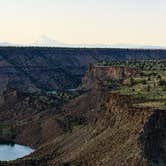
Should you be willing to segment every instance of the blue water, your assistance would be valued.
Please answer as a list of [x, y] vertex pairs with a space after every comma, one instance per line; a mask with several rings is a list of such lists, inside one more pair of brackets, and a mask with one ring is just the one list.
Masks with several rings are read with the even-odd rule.
[[19, 158], [21, 158], [27, 155], [28, 155], [34, 151], [34, 150], [29, 147], [21, 145], [16, 144], [14, 145], [0, 145], [0, 161], [6, 161], [15, 160]]

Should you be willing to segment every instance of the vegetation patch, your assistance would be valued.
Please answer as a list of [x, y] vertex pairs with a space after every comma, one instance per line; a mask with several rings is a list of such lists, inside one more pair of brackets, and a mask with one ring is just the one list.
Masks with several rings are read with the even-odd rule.
[[161, 109], [166, 109], [166, 60], [131, 60], [129, 61], [121, 61], [103, 62], [98, 64], [100, 67], [100, 65], [109, 66], [114, 66], [127, 67], [139, 70], [140, 71], [140, 75], [136, 77], [131, 77], [124, 80], [122, 84], [119, 84], [118, 88], [114, 91], [125, 95], [131, 95], [137, 98], [141, 98], [143, 102], [137, 105], [142, 106], [151, 107]]

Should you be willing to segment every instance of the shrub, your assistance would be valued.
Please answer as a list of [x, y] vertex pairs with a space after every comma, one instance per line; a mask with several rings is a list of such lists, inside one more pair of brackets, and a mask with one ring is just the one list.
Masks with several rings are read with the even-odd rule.
[[158, 84], [160, 86], [166, 86], [166, 80], [163, 80], [163, 79], [159, 81]]

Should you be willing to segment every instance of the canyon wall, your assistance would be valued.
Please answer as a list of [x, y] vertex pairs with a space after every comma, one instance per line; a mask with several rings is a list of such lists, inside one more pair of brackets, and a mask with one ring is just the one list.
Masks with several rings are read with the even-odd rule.
[[100, 49], [72, 48], [51, 48], [19, 47], [0, 47], [0, 92], [2, 92], [8, 87], [16, 88], [24, 92], [34, 92], [42, 90], [50, 91], [55, 90], [60, 90], [76, 88], [81, 82], [81, 80], [85, 73], [90, 63], [96, 63], [102, 61], [118, 60], [137, 59], [166, 59], [166, 50], [151, 50], [117, 49]]
[[[138, 100], [132, 97], [115, 93], [112, 93], [111, 89], [95, 88], [92, 87], [91, 91], [87, 91], [71, 100], [58, 110], [56, 107], [51, 109], [44, 107], [42, 103], [37, 102], [29, 97], [21, 94], [14, 90], [9, 91], [4, 94], [4, 100], [6, 104], [0, 107], [0, 118], [1, 122], [8, 123], [7, 129], [9, 137], [4, 137], [7, 135], [1, 135], [0, 139], [8, 138], [13, 140], [14, 142], [31, 146], [37, 150], [29, 156], [12, 162], [1, 162], [0, 165], [9, 166], [43, 166], [47, 165], [54, 166], [54, 165], [61, 166], [75, 166], [73, 165], [82, 166], [135, 166], [162, 166], [166, 165], [166, 147], [165, 149], [166, 136], [165, 132], [166, 128], [166, 112], [162, 110], [157, 110], [146, 107], [135, 107], [135, 104], [137, 104]], [[137, 71], [121, 68], [101, 68], [101, 70], [97, 67], [91, 65], [90, 71], [94, 69], [96, 74], [102, 80], [103, 73], [110, 78], [123, 79], [121, 72], [125, 78], [126, 77], [137, 74]], [[86, 75], [87, 78], [91, 80], [91, 75]], [[91, 84], [95, 83], [93, 80]], [[0, 131], [1, 134], [5, 133]]]
[[140, 75], [140, 72], [138, 70], [126, 67], [122, 67], [108, 66], [95, 65], [91, 64], [88, 71], [87, 72], [82, 81], [82, 85], [81, 88], [86, 89], [86, 90], [94, 88], [100, 86], [104, 86], [104, 82], [106, 81], [109, 82], [110, 80], [110, 84], [114, 81], [118, 81], [120, 82], [124, 80], [125, 79], [138, 76]]
[[112, 92], [96, 90], [85, 93], [63, 107], [63, 118], [67, 126], [66, 134], [55, 137], [53, 141], [50, 141], [40, 147], [32, 154], [28, 157], [24, 158], [24, 160], [18, 160], [12, 163], [8, 163], [7, 165], [20, 165], [24, 164], [25, 166], [34, 165], [39, 165], [43, 166], [48, 165], [55, 165], [59, 166], [64, 165], [75, 166], [73, 165], [84, 166], [125, 166], [162, 166], [166, 164], [165, 147], [165, 143], [166, 139], [165, 132], [166, 115], [165, 111], [155, 110], [148, 108], [137, 108], [133, 106], [137, 101], [130, 96], [125, 96], [117, 94], [110, 94]]
[[110, 67], [91, 65], [87, 73], [83, 79], [83, 83], [82, 87], [87, 90], [69, 101], [60, 107], [56, 107], [50, 108], [38, 99], [34, 100], [33, 95], [30, 96], [12, 88], [3, 93], [2, 100], [3, 102], [0, 106], [0, 119], [1, 123], [0, 140], [12, 141], [21, 144], [29, 145], [37, 150], [29, 156], [12, 162], [0, 162], [1, 166], [44, 166], [49, 165], [66, 166], [111, 166], [162, 166], [166, 165], [166, 136], [165, 132], [166, 128], [166, 112], [163, 110], [158, 110], [147, 107], [142, 108], [135, 106], [139, 101], [131, 96], [112, 93], [112, 89], [103, 87], [104, 80], [115, 80], [120, 81], [126, 78], [139, 75], [139, 71], [134, 69], [119, 67]]

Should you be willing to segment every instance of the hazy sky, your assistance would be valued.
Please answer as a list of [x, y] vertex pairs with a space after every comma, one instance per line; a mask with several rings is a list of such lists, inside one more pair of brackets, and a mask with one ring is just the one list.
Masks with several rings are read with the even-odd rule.
[[57, 40], [68, 43], [82, 43], [86, 44], [95, 43], [110, 44], [119, 43], [142, 44], [159, 45], [166, 46], [166, 0], [0, 0], [0, 41], [23, 43], [28, 43], [33, 42], [43, 35], [47, 35]]

